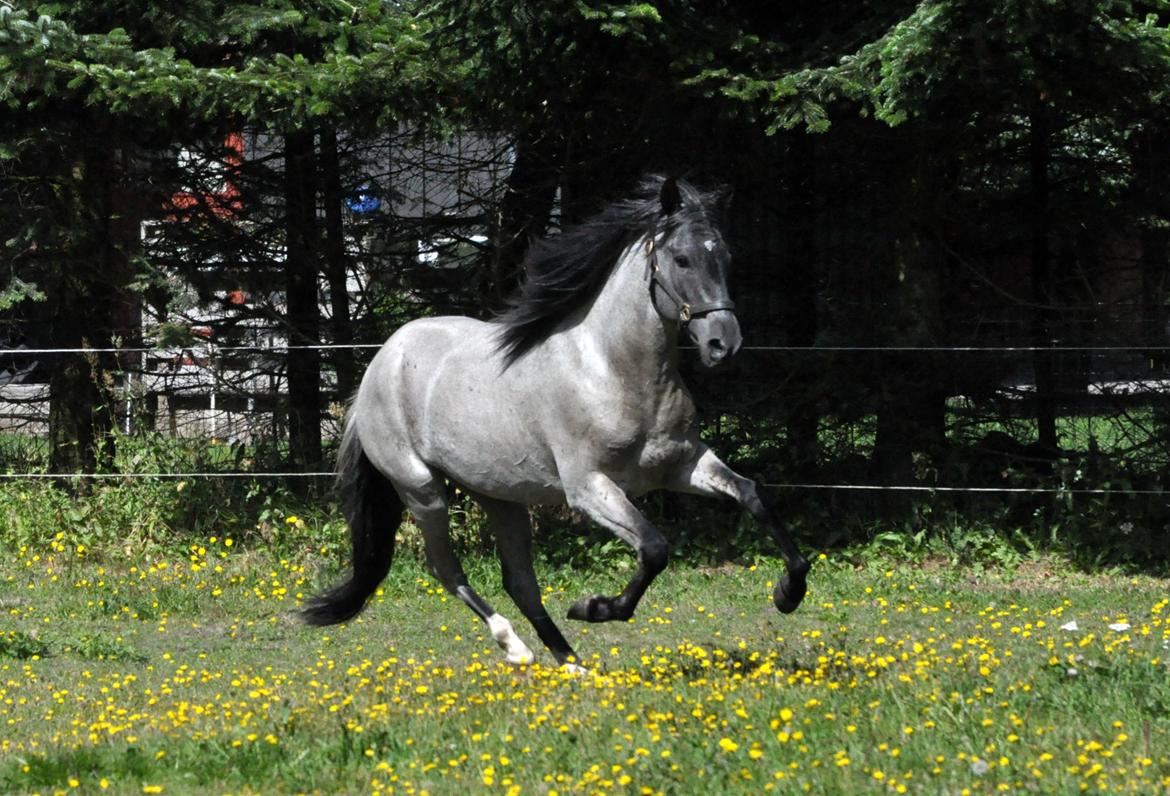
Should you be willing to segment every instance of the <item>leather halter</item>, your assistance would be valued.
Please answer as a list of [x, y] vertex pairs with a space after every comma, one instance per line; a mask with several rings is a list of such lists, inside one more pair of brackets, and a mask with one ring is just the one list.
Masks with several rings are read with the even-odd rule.
[[[695, 317], [719, 310], [735, 310], [735, 303], [728, 298], [702, 303], [692, 303], [683, 299], [678, 293], [664, 278], [663, 272], [659, 269], [655, 240], [656, 228], [651, 228], [646, 240], [645, 248], [648, 264], [649, 286], [652, 304], [664, 320], [675, 321], [684, 326]], [[655, 288], [660, 289], [675, 305], [677, 312], [677, 318], [669, 317], [659, 309], [654, 299]]]

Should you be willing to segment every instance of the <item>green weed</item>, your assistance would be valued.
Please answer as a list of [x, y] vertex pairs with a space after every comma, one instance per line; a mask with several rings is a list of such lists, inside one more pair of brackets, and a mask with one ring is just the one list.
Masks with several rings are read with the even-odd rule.
[[0, 633], [0, 658], [14, 658], [20, 660], [34, 659], [46, 656], [49, 651], [48, 645], [43, 641], [31, 633], [10, 630]]

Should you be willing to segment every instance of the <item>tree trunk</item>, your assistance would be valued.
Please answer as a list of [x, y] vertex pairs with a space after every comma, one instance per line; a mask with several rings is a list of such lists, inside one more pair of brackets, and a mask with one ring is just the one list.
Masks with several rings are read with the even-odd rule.
[[[1054, 345], [1053, 314], [1051, 307], [1054, 298], [1052, 287], [1051, 258], [1049, 242], [1049, 112], [1042, 99], [1038, 98], [1030, 116], [1029, 155], [1030, 193], [1029, 199], [1031, 250], [1031, 293], [1034, 306], [1032, 321], [1032, 339], [1034, 347], [1048, 349]], [[1033, 356], [1036, 392], [1036, 413], [1039, 445], [1046, 450], [1054, 452], [1057, 448], [1056, 422], [1055, 371], [1054, 355], [1050, 350], [1037, 350]]]
[[[61, 186], [61, 197], [67, 206], [61, 211], [76, 224], [77, 238], [53, 268], [45, 292], [50, 302], [50, 338], [53, 346], [64, 348], [112, 348], [116, 337], [124, 344], [138, 340], [136, 303], [128, 298], [125, 288], [129, 276], [127, 250], [136, 244], [137, 226], [129, 217], [131, 209], [119, 200], [121, 175], [115, 149], [105, 137], [94, 135], [81, 149], [81, 154], [72, 171], [73, 177]], [[50, 377], [49, 437], [51, 470], [63, 473], [90, 473], [112, 467], [115, 451], [115, 410], [114, 373], [119, 367], [116, 357], [110, 352], [59, 355]]]
[[[325, 264], [331, 303], [331, 328], [333, 344], [340, 346], [351, 346], [354, 341], [348, 289], [348, 260], [345, 247], [342, 207], [343, 199], [336, 132], [327, 128], [321, 132], [321, 171], [323, 183], [325, 234]], [[343, 399], [352, 394], [356, 385], [356, 361], [353, 348], [336, 348], [333, 353], [338, 395]]]
[[[944, 335], [942, 278], [939, 272], [941, 259], [934, 239], [938, 197], [952, 176], [938, 140], [946, 138], [927, 129], [916, 136], [905, 157], [912, 164], [902, 182], [892, 244], [893, 270], [890, 297], [890, 321], [894, 327], [891, 345], [926, 346], [936, 345]], [[889, 352], [881, 358], [878, 418], [873, 463], [879, 483], [890, 485], [915, 485], [916, 478], [915, 454], [925, 455], [928, 461], [936, 461], [945, 444], [946, 394], [943, 365], [930, 354]], [[888, 492], [883, 502], [884, 514], [892, 520], [906, 516], [913, 504], [912, 493], [905, 491]]]
[[539, 131], [530, 131], [520, 137], [516, 144], [514, 164], [505, 184], [505, 191], [499, 206], [493, 236], [493, 256], [490, 273], [484, 284], [484, 308], [499, 307], [520, 282], [520, 268], [531, 239], [544, 233], [547, 227], [555, 199], [560, 175], [560, 148], [552, 134]]
[[1170, 237], [1164, 224], [1170, 220], [1170, 206], [1164, 188], [1170, 170], [1166, 148], [1170, 135], [1149, 133], [1139, 139], [1136, 161], [1140, 190], [1147, 205], [1144, 211], [1162, 223], [1148, 223], [1143, 226], [1140, 237], [1141, 301], [1141, 338], [1143, 344], [1149, 346], [1147, 354], [1150, 369], [1163, 374], [1170, 360], [1164, 349], [1168, 342], [1166, 301], [1170, 266]]
[[[92, 473], [98, 470], [100, 441], [106, 439], [111, 426], [108, 397], [101, 388], [100, 371], [96, 355], [64, 354], [58, 356], [51, 369], [49, 420], [50, 470], [56, 473]], [[87, 323], [78, 308], [92, 300], [68, 284], [71, 280], [67, 277], [52, 284], [46, 294], [53, 305], [50, 342], [55, 347], [78, 348], [94, 343], [85, 336]]]
[[286, 316], [287, 336], [290, 346], [287, 358], [290, 456], [292, 466], [301, 470], [314, 470], [321, 466], [321, 432], [320, 352], [316, 347], [320, 341], [320, 318], [318, 294], [316, 190], [317, 172], [313, 133], [297, 132], [285, 137], [286, 260]]
[[[768, 228], [778, 232], [787, 226], [788, 250], [783, 260], [785, 271], [783, 278], [787, 306], [784, 313], [785, 339], [789, 346], [814, 346], [817, 333], [817, 248], [814, 236], [819, 224], [815, 185], [818, 173], [816, 137], [800, 132], [792, 136], [785, 161], [789, 172], [787, 179], [790, 195], [785, 219], [769, 218]], [[817, 384], [818, 362], [807, 355], [795, 359], [796, 381], [806, 388], [795, 396], [785, 425], [789, 444], [789, 462], [794, 479], [810, 483], [816, 480], [819, 451], [819, 426], [818, 397], [809, 385]]]

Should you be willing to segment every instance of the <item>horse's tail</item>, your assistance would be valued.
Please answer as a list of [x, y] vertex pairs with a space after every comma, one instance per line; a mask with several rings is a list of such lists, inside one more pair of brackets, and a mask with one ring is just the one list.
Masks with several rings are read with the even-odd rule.
[[393, 557], [396, 533], [404, 506], [391, 482], [378, 472], [364, 452], [351, 416], [345, 428], [338, 458], [336, 485], [343, 513], [349, 527], [352, 546], [352, 572], [349, 579], [323, 594], [311, 599], [301, 613], [302, 620], [311, 625], [326, 625], [340, 623], [357, 615], [388, 573]]

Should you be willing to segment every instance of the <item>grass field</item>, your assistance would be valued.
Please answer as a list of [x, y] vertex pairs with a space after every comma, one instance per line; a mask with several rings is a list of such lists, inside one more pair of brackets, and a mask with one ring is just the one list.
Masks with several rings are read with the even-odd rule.
[[[654, 585], [633, 622], [599, 626], [562, 623], [591, 672], [576, 676], [557, 670], [542, 649], [536, 665], [512, 669], [468, 610], [444, 595], [416, 562], [405, 555], [366, 614], [347, 627], [303, 628], [288, 618], [300, 599], [336, 575], [320, 554], [280, 555], [211, 536], [180, 552], [131, 553], [84, 549], [61, 537], [50, 549], [13, 551], [0, 566], [0, 787], [4, 793], [642, 793], [975, 793], [1170, 792], [1170, 578], [1076, 572], [1054, 559], [1032, 558], [1011, 571], [957, 570], [927, 558], [911, 563], [833, 552], [816, 560], [807, 602], [791, 617], [775, 613], [769, 598], [776, 565], [668, 570]], [[575, 597], [618, 588], [625, 573], [544, 571], [550, 613], [561, 616]], [[500, 590], [494, 561], [468, 562], [473, 581], [536, 649], [536, 638]]]

